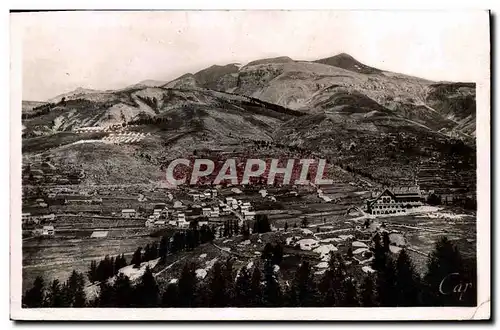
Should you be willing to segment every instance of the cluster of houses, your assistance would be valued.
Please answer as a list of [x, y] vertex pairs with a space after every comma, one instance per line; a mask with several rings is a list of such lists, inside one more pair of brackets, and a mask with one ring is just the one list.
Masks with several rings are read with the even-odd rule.
[[36, 224], [45, 223], [55, 221], [55, 214], [37, 215], [33, 215], [30, 213], [22, 213], [22, 224], [32, 224], [30, 223]]
[[227, 210], [226, 209], [235, 211], [240, 213], [241, 217], [245, 220], [253, 220], [255, 217], [256, 213], [252, 210], [252, 206], [250, 202], [244, 202], [235, 198], [231, 197], [227, 197], [225, 203], [222, 203], [223, 210]]
[[208, 199], [212, 199], [217, 197], [217, 190], [215, 189], [207, 189], [203, 192], [199, 193], [191, 193], [189, 194], [192, 198], [194, 202], [202, 201]]
[[121, 124], [113, 124], [105, 127], [95, 126], [97, 127], [79, 127], [72, 130], [76, 133], [83, 133], [102, 132], [106, 132], [119, 130], [124, 128]]
[[40, 236], [45, 237], [51, 237], [55, 235], [55, 230], [54, 226], [50, 225], [46, 225], [40, 228], [35, 228], [32, 233], [33, 233], [33, 236], [40, 237]]

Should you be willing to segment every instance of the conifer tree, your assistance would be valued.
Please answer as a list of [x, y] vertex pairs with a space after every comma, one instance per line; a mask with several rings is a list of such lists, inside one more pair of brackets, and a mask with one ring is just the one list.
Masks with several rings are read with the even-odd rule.
[[97, 261], [93, 260], [92, 260], [90, 264], [90, 268], [87, 274], [88, 274], [88, 278], [91, 283], [97, 281]]
[[322, 305], [326, 307], [336, 307], [340, 305], [344, 299], [344, 295], [342, 282], [346, 276], [345, 264], [342, 257], [339, 253], [331, 253], [329, 262], [328, 263], [328, 267], [321, 280], [319, 284], [319, 291], [323, 293], [323, 298]]
[[349, 276], [342, 281], [343, 289], [342, 287], [343, 295], [343, 299], [341, 303], [342, 308], [343, 307], [354, 307], [359, 306], [359, 303], [357, 285], [355, 279]]
[[236, 307], [247, 307], [251, 306], [252, 296], [251, 280], [251, 276], [250, 272], [247, 267], [248, 266], [244, 266], [240, 268], [240, 270], [236, 282], [235, 286], [234, 305]]
[[419, 276], [416, 272], [409, 256], [405, 249], [402, 249], [399, 254], [396, 263], [396, 279], [395, 286], [397, 306], [416, 306], [420, 305], [421, 282]]
[[115, 304], [114, 293], [114, 289], [112, 285], [111, 285], [106, 281], [100, 283], [100, 289], [99, 296], [97, 300], [98, 307], [118, 307]]
[[179, 294], [178, 285], [175, 283], [169, 283], [166, 288], [162, 296], [161, 306], [164, 307], [180, 307], [179, 298]]
[[209, 284], [209, 289], [211, 294], [210, 299], [210, 307], [226, 307], [229, 302], [229, 298], [227, 295], [227, 286], [226, 279], [223, 273], [223, 266], [218, 260], [214, 265], [212, 271], [211, 278]]
[[378, 294], [377, 301], [381, 307], [393, 307], [397, 306], [397, 302], [396, 281], [396, 277], [394, 263], [391, 258], [387, 258], [384, 267], [377, 272], [376, 281], [377, 292]]
[[134, 253], [131, 262], [131, 264], [134, 265], [135, 268], [139, 268], [142, 261], [142, 248], [140, 247], [138, 247]]
[[47, 306], [55, 308], [64, 307], [64, 299], [62, 289], [62, 287], [58, 279], [54, 279], [51, 284], [47, 295]]
[[65, 297], [65, 299], [68, 303], [68, 307], [84, 307], [86, 303], [86, 298], [84, 288], [84, 278], [83, 274], [78, 273], [77, 271], [73, 270], [65, 285], [63, 290]]
[[317, 298], [316, 286], [314, 282], [313, 276], [310, 265], [307, 261], [303, 261], [296, 272], [294, 278], [290, 287], [288, 291], [288, 295], [287, 299], [290, 306], [295, 307], [314, 307], [317, 303]]
[[265, 306], [272, 307], [278, 307], [283, 305], [283, 299], [281, 289], [277, 277], [277, 275], [274, 270], [275, 269], [270, 258], [264, 262], [264, 278], [263, 301]]
[[[473, 285], [475, 284], [475, 279], [467, 278], [463, 260], [458, 250], [446, 237], [442, 237], [436, 244], [434, 250], [429, 254], [427, 265], [427, 272], [424, 277], [425, 289], [424, 301], [426, 305], [435, 306], [459, 306], [465, 304], [465, 301], [461, 295], [456, 293], [452, 293], [456, 285], [463, 283]], [[469, 294], [473, 291], [469, 289]]]
[[376, 301], [375, 297], [376, 297], [375, 289], [372, 277], [368, 275], [364, 279], [360, 289], [360, 303], [362, 307], [375, 307], [376, 305]]
[[158, 306], [159, 300], [159, 288], [157, 284], [151, 269], [148, 265], [145, 271], [141, 278], [139, 283], [135, 289], [135, 295], [137, 302], [138, 307], [154, 307]]
[[251, 306], [254, 307], [263, 307], [264, 303], [263, 302], [263, 297], [261, 281], [262, 281], [262, 275], [260, 270], [257, 264], [255, 264], [251, 279]]
[[123, 273], [119, 273], [116, 278], [113, 286], [114, 292], [114, 305], [117, 307], [131, 307], [133, 302], [135, 298], [133, 294], [134, 292], [132, 285], [128, 276], [124, 275]]
[[387, 254], [390, 250], [390, 240], [388, 232], [384, 231], [382, 236], [383, 244], [383, 249]]
[[372, 264], [372, 268], [377, 271], [381, 271], [385, 268], [387, 259], [387, 255], [385, 250], [381, 242], [380, 236], [377, 232], [373, 239], [374, 243], [374, 247], [372, 249], [374, 260], [373, 258]]
[[180, 277], [178, 282], [179, 300], [179, 307], [194, 307], [196, 288], [196, 277], [194, 267], [190, 264], [186, 264], [183, 269]]
[[43, 278], [41, 276], [37, 276], [34, 281], [32, 288], [27, 291], [22, 299], [23, 305], [30, 308], [36, 308], [43, 307], [45, 300], [45, 286]]

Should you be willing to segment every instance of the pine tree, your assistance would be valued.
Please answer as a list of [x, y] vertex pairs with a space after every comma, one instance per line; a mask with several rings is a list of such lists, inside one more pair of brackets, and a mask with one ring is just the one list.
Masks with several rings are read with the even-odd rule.
[[264, 305], [263, 301], [262, 284], [261, 286], [262, 277], [261, 272], [257, 264], [255, 264], [251, 279], [251, 307], [263, 307]]
[[421, 282], [419, 276], [416, 272], [409, 256], [405, 249], [402, 249], [399, 254], [396, 264], [396, 278], [395, 289], [397, 294], [396, 298], [397, 302], [397, 306], [416, 306], [420, 305]]
[[140, 247], [139, 246], [135, 252], [134, 253], [131, 262], [132, 266], [133, 264], [135, 268], [139, 268], [142, 261], [142, 248]]
[[385, 231], [382, 236], [383, 244], [383, 249], [387, 254], [390, 250], [390, 241], [389, 234]]
[[125, 275], [123, 273], [119, 273], [117, 276], [113, 287], [114, 291], [114, 307], [131, 307], [132, 303], [135, 299], [134, 295], [134, 291], [129, 278]]
[[157, 284], [153, 274], [149, 266], [147, 266], [145, 271], [140, 280], [140, 282], [137, 286], [135, 290], [135, 296], [137, 300], [138, 307], [154, 307], [158, 306], [159, 298], [159, 288]]
[[146, 244], [146, 246], [144, 250], [144, 254], [142, 258], [142, 262], [151, 260], [150, 258], [151, 256], [151, 249], [149, 244]]
[[27, 291], [22, 299], [23, 305], [30, 308], [36, 308], [43, 307], [45, 300], [45, 287], [43, 278], [41, 276], [37, 276], [34, 281], [32, 288]]
[[263, 301], [265, 306], [272, 307], [276, 307], [283, 306], [283, 299], [281, 289], [277, 278], [277, 274], [275, 274], [274, 267], [271, 260], [266, 260], [264, 264], [264, 278]]
[[295, 307], [314, 307], [317, 303], [317, 298], [316, 286], [314, 282], [313, 276], [310, 265], [307, 261], [303, 261], [296, 272], [291, 286], [289, 290], [287, 299], [290, 306]]
[[224, 307], [228, 306], [229, 298], [227, 295], [227, 287], [226, 278], [224, 277], [222, 264], [218, 260], [214, 265], [212, 270], [212, 274], [209, 285], [209, 289], [211, 294], [210, 299], [210, 307]]
[[159, 250], [159, 257], [163, 259], [165, 259], [167, 255], [168, 251], [168, 238], [165, 236], [163, 236], [160, 241]]
[[288, 224], [289, 223], [285, 222], [284, 229], [285, 232], [287, 232], [288, 228]]
[[271, 260], [273, 255], [273, 247], [271, 243], [266, 243], [262, 252], [261, 257], [264, 260]]
[[387, 254], [384, 248], [381, 243], [380, 239], [380, 235], [378, 233], [374, 236], [373, 240], [374, 242], [374, 246], [372, 250], [374, 259], [373, 258], [372, 264], [372, 268], [377, 271], [380, 271], [384, 269], [386, 265], [387, 258]]
[[179, 298], [179, 294], [178, 285], [175, 283], [169, 283], [167, 286], [165, 291], [162, 296], [161, 306], [164, 307], [180, 307]]
[[235, 289], [234, 306], [239, 307], [247, 307], [251, 306], [252, 297], [251, 288], [251, 276], [250, 272], [247, 267], [248, 266], [244, 266], [240, 268], [240, 270], [236, 282]]
[[54, 279], [51, 284], [47, 295], [47, 306], [55, 308], [64, 307], [65, 303], [62, 290], [62, 287], [59, 281], [60, 280]]
[[344, 299], [344, 295], [342, 282], [346, 276], [345, 264], [342, 257], [339, 253], [331, 253], [329, 262], [328, 263], [328, 267], [321, 280], [319, 284], [319, 291], [323, 293], [322, 305], [326, 307], [339, 307]]
[[282, 244], [278, 242], [278, 243], [275, 244], [273, 248], [272, 263], [276, 265], [280, 265], [283, 259], [283, 255], [284, 253]]
[[118, 255], [115, 259], [114, 265], [113, 270], [114, 268], [113, 276], [118, 274], [119, 270], [127, 265], [124, 255], [122, 254], [123, 255]]
[[88, 278], [91, 283], [97, 281], [97, 262], [94, 260], [92, 260], [90, 264], [90, 268], [87, 274], [88, 274]]
[[179, 300], [179, 307], [194, 307], [196, 289], [196, 277], [194, 267], [190, 264], [186, 264], [183, 269], [180, 277], [178, 282]]
[[365, 277], [360, 289], [361, 290], [360, 297], [360, 303], [362, 307], [375, 307], [376, 305], [375, 293], [375, 289], [372, 277], [370, 276], [365, 276]]
[[396, 277], [394, 263], [391, 258], [387, 258], [384, 267], [377, 272], [376, 281], [377, 292], [378, 294], [377, 301], [381, 307], [393, 307], [397, 306], [397, 302], [396, 281]]
[[356, 281], [351, 277], [346, 277], [342, 282], [344, 295], [341, 304], [342, 307], [354, 307], [359, 306], [359, 303], [357, 287]]
[[84, 307], [86, 304], [86, 297], [84, 289], [84, 275], [74, 270], [73, 271], [64, 286], [63, 290], [65, 298], [64, 299], [68, 302], [68, 306], [73, 307]]
[[[442, 237], [436, 244], [434, 249], [428, 257], [427, 268], [427, 272], [424, 277], [425, 290], [424, 303], [431, 306], [460, 306], [466, 303], [462, 295], [452, 292], [459, 283], [473, 284], [473, 278], [468, 278], [464, 262], [458, 250], [446, 237]], [[471, 289], [469, 293], [473, 292]]]
[[118, 307], [114, 305], [115, 301], [114, 296], [114, 289], [112, 285], [111, 285], [106, 281], [100, 283], [100, 289], [99, 296], [97, 300], [98, 307]]

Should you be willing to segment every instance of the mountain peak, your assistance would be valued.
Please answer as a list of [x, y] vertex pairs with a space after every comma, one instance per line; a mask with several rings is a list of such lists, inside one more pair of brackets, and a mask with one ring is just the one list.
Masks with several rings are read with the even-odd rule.
[[314, 62], [324, 64], [341, 68], [347, 70], [360, 73], [367, 74], [371, 74], [380, 73], [381, 70], [368, 66], [358, 61], [352, 56], [346, 53], [342, 52], [342, 53], [326, 58], [314, 61]]
[[262, 64], [279, 63], [283, 63], [294, 62], [294, 60], [287, 56], [278, 56], [280, 57], [268, 58], [252, 61], [245, 65], [245, 66], [249, 66]]

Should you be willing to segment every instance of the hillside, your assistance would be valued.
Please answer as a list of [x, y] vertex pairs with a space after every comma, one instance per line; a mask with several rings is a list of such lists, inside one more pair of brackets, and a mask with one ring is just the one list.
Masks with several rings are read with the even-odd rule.
[[475, 87], [472, 83], [438, 83], [397, 73], [383, 71], [361, 63], [348, 54], [340, 54], [311, 62], [293, 60], [288, 57], [282, 57], [252, 61], [239, 69], [234, 65], [210, 67], [195, 74], [184, 75], [164, 86], [171, 88], [206, 88], [250, 96], [289, 108], [305, 112], [315, 112], [329, 110], [324, 107], [325, 101], [338, 93], [360, 93], [399, 115], [435, 130], [453, 137], [459, 137], [472, 145], [475, 133]]
[[37, 107], [43, 106], [47, 102], [35, 101], [24, 101], [23, 99], [22, 104], [22, 111], [23, 113], [27, 113]]
[[[135, 182], [138, 174], [141, 182], [156, 181], [161, 175], [161, 168], [170, 159], [192, 155], [201, 149], [218, 150], [225, 155], [254, 152], [254, 143], [267, 142], [265, 157], [285, 154], [296, 157], [312, 152], [349, 171], [384, 184], [414, 183], [418, 178], [421, 165], [466, 173], [466, 178], [474, 178], [475, 150], [475, 85], [467, 83], [437, 83], [400, 74], [382, 71], [366, 66], [344, 53], [336, 56], [312, 62], [296, 61], [286, 57], [258, 60], [241, 67], [236, 64], [209, 67], [194, 74], [186, 74], [160, 87], [149, 87], [150, 83], [140, 83], [125, 89], [114, 91], [77, 90], [54, 98], [53, 102], [40, 105], [37, 110], [23, 116], [23, 154], [28, 155], [74, 155], [58, 165], [68, 167], [83, 166], [94, 182]], [[469, 179], [439, 175], [442, 185], [459, 189], [472, 189], [474, 183]], [[100, 160], [84, 153], [102, 154], [102, 162], [112, 167], [114, 156], [122, 158], [116, 164], [131, 164], [130, 169], [116, 170], [100, 166]], [[99, 133], [76, 133], [75, 129], [88, 126], [103, 127]], [[149, 174], [141, 173], [146, 168]]]

